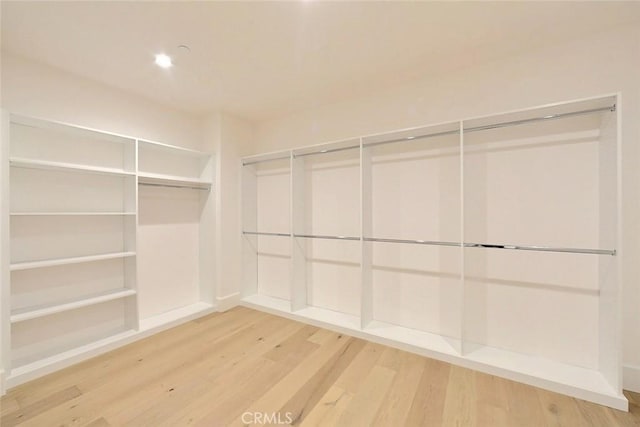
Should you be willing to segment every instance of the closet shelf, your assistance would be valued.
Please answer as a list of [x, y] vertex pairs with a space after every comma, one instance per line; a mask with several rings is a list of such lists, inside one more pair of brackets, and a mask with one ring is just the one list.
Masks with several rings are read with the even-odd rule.
[[183, 155], [198, 158], [205, 158], [211, 157], [211, 153], [204, 152], [187, 148], [153, 141], [143, 140], [139, 140], [140, 145], [150, 149], [164, 151], [176, 155]]
[[121, 169], [84, 165], [69, 163], [38, 160], [23, 158], [13, 157], [9, 159], [12, 167], [26, 168], [50, 170], [76, 172], [121, 176], [135, 176], [135, 172], [128, 172]]
[[27, 363], [23, 363], [17, 362], [12, 368], [9, 376], [6, 382], [16, 384], [24, 382], [43, 374], [40, 371], [51, 372], [51, 367], [62, 362], [69, 364], [76, 360], [84, 360], [95, 355], [100, 354], [122, 344], [125, 340], [132, 340], [136, 334], [136, 330], [129, 329], [84, 345]]
[[136, 291], [132, 289], [119, 289], [105, 292], [67, 302], [26, 308], [12, 311], [10, 318], [11, 323], [15, 323], [47, 316], [58, 313], [105, 302], [128, 297], [136, 294]]
[[14, 216], [133, 216], [137, 214], [134, 212], [14, 212], [9, 215]]
[[197, 189], [202, 190], [209, 190], [212, 184], [211, 182], [193, 178], [169, 175], [151, 173], [143, 172], [138, 173], [138, 182], [143, 185], [160, 186]]
[[48, 267], [72, 264], [92, 262], [106, 260], [130, 257], [135, 256], [136, 252], [117, 252], [115, 253], [111, 253], [94, 255], [77, 257], [63, 258], [35, 261], [12, 263], [10, 266], [10, 271], [14, 271]]

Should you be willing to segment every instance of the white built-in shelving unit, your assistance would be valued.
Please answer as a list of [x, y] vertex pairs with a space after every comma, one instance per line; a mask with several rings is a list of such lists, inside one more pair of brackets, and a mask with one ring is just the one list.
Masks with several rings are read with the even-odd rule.
[[243, 304], [304, 321], [619, 409], [627, 409], [621, 379], [619, 252], [620, 199], [619, 170], [620, 101], [616, 94], [359, 138], [243, 158]]
[[2, 266], [2, 366], [5, 376], [3, 385], [10, 387], [147, 335], [155, 331], [212, 311], [214, 286], [210, 264], [212, 244], [203, 229], [209, 229], [215, 218], [211, 188], [213, 176], [213, 160], [210, 154], [66, 124], [3, 113], [2, 159]]

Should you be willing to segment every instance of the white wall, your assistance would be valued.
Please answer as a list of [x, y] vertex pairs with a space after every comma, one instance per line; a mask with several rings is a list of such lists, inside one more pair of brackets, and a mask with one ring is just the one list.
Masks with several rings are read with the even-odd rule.
[[394, 89], [379, 92], [365, 98], [323, 106], [287, 117], [262, 123], [257, 126], [254, 153], [258, 153], [385, 131], [482, 115], [616, 92], [622, 92], [623, 174], [623, 234], [622, 251], [624, 294], [623, 333], [626, 388], [640, 390], [640, 265], [637, 261], [640, 257], [640, 223], [637, 219], [640, 215], [640, 168], [638, 164], [640, 153], [640, 86], [638, 75], [640, 68], [640, 28], [628, 26], [564, 44], [557, 45], [438, 76], [427, 76], [423, 79]]
[[213, 113], [204, 120], [205, 145], [216, 154], [215, 176], [216, 220], [216, 243], [215, 247], [217, 264], [216, 268], [217, 296], [219, 309], [224, 310], [236, 304], [239, 300], [241, 276], [241, 203], [240, 199], [241, 173], [241, 157], [247, 154], [253, 138], [253, 128], [252, 124], [227, 114]]
[[1, 99], [1, 107], [14, 113], [69, 123], [190, 148], [201, 149], [204, 140], [200, 118], [169, 108], [161, 106], [154, 102], [62, 71], [2, 52]]

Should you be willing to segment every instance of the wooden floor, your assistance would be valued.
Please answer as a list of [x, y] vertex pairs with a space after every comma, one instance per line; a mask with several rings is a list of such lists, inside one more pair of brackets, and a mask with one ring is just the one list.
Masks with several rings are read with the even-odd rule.
[[1, 426], [181, 426], [185, 425], [224, 426], [291, 424], [306, 426], [442, 426], [640, 426], [640, 394], [626, 393], [632, 403], [630, 414], [451, 365], [242, 307], [224, 313], [210, 315], [13, 389], [1, 401]]

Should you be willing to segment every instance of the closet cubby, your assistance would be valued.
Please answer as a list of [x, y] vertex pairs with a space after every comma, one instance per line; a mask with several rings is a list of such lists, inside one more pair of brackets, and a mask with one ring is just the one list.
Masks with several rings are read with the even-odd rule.
[[446, 351], [456, 354], [461, 353], [461, 254], [459, 249], [461, 242], [461, 165], [460, 122], [420, 128], [363, 138], [363, 195], [363, 265], [363, 286], [369, 286], [369, 312], [364, 314], [363, 325], [373, 334], [402, 337], [411, 340], [428, 340]]
[[137, 258], [140, 327], [148, 328], [172, 318], [179, 319], [186, 313], [196, 313], [214, 309], [215, 297], [213, 291], [213, 271], [211, 260], [214, 256], [215, 202], [211, 189], [213, 181], [213, 155], [206, 153], [160, 143], [138, 140], [138, 243]]
[[[628, 408], [621, 381], [620, 309], [619, 95], [610, 95], [385, 133], [277, 153], [280, 158], [291, 157], [291, 222], [289, 232], [281, 232], [291, 243], [289, 283], [292, 291], [288, 304], [273, 304], [252, 285], [269, 276], [253, 262], [245, 262], [244, 304], [488, 373], [624, 410]], [[244, 199], [245, 232], [263, 221], [254, 196]], [[243, 192], [256, 193], [255, 173], [244, 174]], [[249, 157], [254, 172], [270, 155]], [[245, 255], [255, 247], [244, 245]]]
[[211, 155], [194, 150], [172, 146], [165, 144], [140, 140], [139, 145], [139, 158], [138, 171], [139, 181], [149, 184], [168, 185], [209, 189], [211, 185], [213, 176], [213, 164]]
[[12, 142], [9, 152], [12, 164], [45, 169], [70, 170], [119, 175], [135, 175], [135, 140], [125, 137], [52, 122], [24, 117], [13, 116], [10, 127]]
[[293, 284], [295, 293], [299, 294], [295, 308], [318, 318], [335, 317], [348, 324], [358, 325], [360, 321], [360, 259], [361, 255], [360, 232], [360, 141], [356, 139], [336, 142], [317, 148], [296, 150], [292, 153], [294, 174], [292, 186], [294, 260], [302, 270]]
[[0, 337], [2, 348], [3, 387], [11, 387], [179, 323], [215, 311], [214, 272], [211, 260], [214, 256], [215, 200], [210, 193], [213, 180], [213, 158], [210, 154], [62, 123], [3, 113], [1, 162], [2, 202], [1, 206], [2, 326]]
[[244, 293], [269, 300], [276, 306], [289, 307], [291, 300], [291, 267], [290, 213], [291, 215], [290, 196], [291, 187], [290, 170], [291, 159], [288, 154], [284, 157], [275, 156], [254, 164], [254, 159], [245, 159], [243, 166], [243, 201], [245, 206], [252, 206], [252, 209], [246, 209], [243, 221], [243, 245], [244, 263], [257, 273], [245, 279]]

